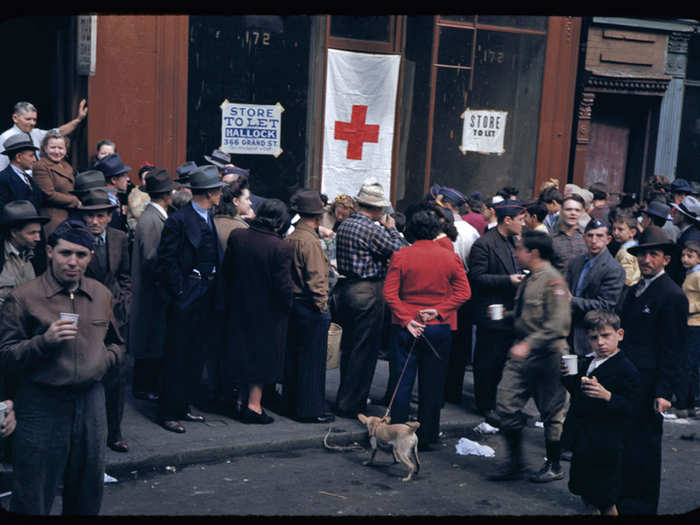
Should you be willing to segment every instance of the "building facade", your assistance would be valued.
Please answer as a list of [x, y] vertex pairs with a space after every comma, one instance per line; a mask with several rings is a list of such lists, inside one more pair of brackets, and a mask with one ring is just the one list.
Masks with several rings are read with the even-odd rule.
[[[434, 183], [489, 196], [504, 186], [516, 186], [525, 200], [536, 196], [542, 183], [552, 178], [585, 186], [602, 179], [613, 191], [639, 194], [645, 180], [655, 174], [700, 181], [693, 169], [700, 158], [700, 63], [697, 21], [594, 17], [462, 15], [302, 16], [97, 15], [91, 16], [7, 19], [0, 26], [7, 44], [38, 25], [43, 37], [34, 44], [33, 56], [40, 56], [42, 70], [51, 72], [51, 83], [40, 85], [32, 77], [1, 89], [8, 118], [15, 101], [32, 98], [40, 109], [39, 127], [47, 128], [68, 120], [81, 98], [88, 97], [89, 117], [75, 137], [71, 160], [79, 170], [85, 169], [98, 140], [113, 139], [125, 163], [135, 168], [146, 160], [171, 170], [186, 160], [204, 163], [204, 156], [223, 145], [222, 105], [227, 102], [239, 105], [282, 108], [278, 151], [268, 154], [232, 153], [233, 164], [250, 169], [253, 192], [286, 200], [298, 186], [322, 187], [329, 129], [325, 121], [329, 50], [399, 57], [390, 157], [392, 202], [398, 210], [420, 199]], [[358, 173], [358, 188], [362, 178], [372, 173]]]

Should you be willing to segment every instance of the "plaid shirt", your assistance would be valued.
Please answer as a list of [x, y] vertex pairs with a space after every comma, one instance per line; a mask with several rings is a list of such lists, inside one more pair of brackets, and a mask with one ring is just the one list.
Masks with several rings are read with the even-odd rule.
[[588, 252], [583, 233], [577, 227], [570, 235], [563, 232], [559, 226], [556, 231], [552, 236], [554, 255], [553, 265], [562, 275], [566, 276], [567, 267], [570, 260], [577, 256]]
[[336, 255], [339, 272], [349, 278], [355, 278], [368, 279], [372, 278], [381, 279], [385, 277], [389, 260], [394, 252], [400, 249], [403, 245], [399, 232], [393, 227], [388, 231], [382, 226], [377, 225], [367, 216], [356, 211], [348, 218], [342, 222], [336, 233]]

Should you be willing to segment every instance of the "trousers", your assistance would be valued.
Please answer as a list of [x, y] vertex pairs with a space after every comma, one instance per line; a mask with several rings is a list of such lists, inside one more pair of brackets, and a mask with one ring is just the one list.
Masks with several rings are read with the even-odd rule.
[[336, 409], [347, 413], [364, 411], [375, 371], [381, 339], [384, 309], [384, 302], [382, 294], [383, 281], [358, 280], [339, 284], [335, 289], [338, 321], [343, 330], [341, 342], [340, 373], [340, 382], [336, 398]]
[[107, 424], [107, 443], [112, 443], [122, 440], [121, 426], [124, 410], [125, 398], [127, 379], [127, 366], [126, 362], [112, 367], [107, 373], [103, 379], [105, 397]]
[[483, 323], [477, 326], [477, 336], [475, 348], [473, 369], [475, 402], [477, 410], [485, 412], [496, 408], [497, 389], [503, 373], [509, 350], [513, 343], [513, 335], [511, 331], [505, 330], [493, 330]]
[[438, 441], [440, 415], [452, 341], [452, 335], [449, 325], [426, 325], [424, 335], [437, 352], [437, 357], [421, 337], [416, 341], [406, 328], [392, 324], [392, 355], [393, 365], [398, 374], [397, 383], [405, 363], [406, 368], [400, 381], [391, 410], [391, 423], [407, 422], [413, 382], [418, 371], [418, 387], [419, 391], [418, 414], [419, 427], [417, 433], [421, 443], [432, 443]]
[[675, 404], [677, 409], [690, 409], [695, 407], [695, 402], [698, 396], [699, 384], [700, 348], [700, 326], [688, 326], [688, 330], [686, 339], [687, 361], [686, 366], [682, 367], [682, 378], [680, 391], [676, 394], [677, 400]]
[[560, 352], [533, 353], [523, 361], [510, 358], [506, 362], [501, 380], [498, 385], [496, 409], [502, 430], [520, 430], [526, 425], [522, 411], [528, 400], [532, 397], [541, 416], [547, 441], [560, 441], [565, 416], [568, 393], [561, 383]]
[[215, 290], [212, 281], [203, 280], [200, 285], [204, 288], [199, 292], [197, 299], [182, 309], [177, 303], [171, 306], [167, 318], [167, 331], [159, 396], [158, 417], [160, 421], [177, 420], [190, 411], [190, 404], [197, 399], [204, 363], [216, 335], [214, 308]]
[[13, 495], [10, 508], [12, 512], [23, 514], [49, 515], [58, 487], [63, 484], [63, 515], [98, 515], [100, 510], [103, 494], [107, 429], [103, 383], [98, 382], [81, 389], [70, 389], [38, 385], [27, 381], [21, 381], [18, 386], [15, 405], [17, 425], [14, 435], [13, 467], [14, 471]]
[[330, 322], [330, 314], [319, 312], [300, 302], [295, 302], [290, 313], [287, 336], [287, 351], [285, 355], [285, 378], [283, 386], [283, 396], [288, 414], [293, 417], [306, 418], [321, 416], [325, 411], [325, 391], [328, 333]]

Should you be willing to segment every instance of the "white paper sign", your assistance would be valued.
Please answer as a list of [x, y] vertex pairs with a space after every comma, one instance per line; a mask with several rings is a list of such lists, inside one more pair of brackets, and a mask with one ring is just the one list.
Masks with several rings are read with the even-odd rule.
[[284, 109], [279, 103], [272, 105], [259, 105], [232, 103], [226, 100], [221, 104], [222, 114], [222, 136], [220, 149], [226, 153], [272, 155], [276, 157], [282, 152], [281, 143], [281, 115]]
[[463, 129], [462, 144], [459, 149], [464, 153], [471, 151], [481, 153], [492, 153], [501, 154], [505, 152], [503, 144], [507, 119], [507, 112], [503, 111], [483, 110], [474, 110], [467, 108], [461, 116], [464, 120]]

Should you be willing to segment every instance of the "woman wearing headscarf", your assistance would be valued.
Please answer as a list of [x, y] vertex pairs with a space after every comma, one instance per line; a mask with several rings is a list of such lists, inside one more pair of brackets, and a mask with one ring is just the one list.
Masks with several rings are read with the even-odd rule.
[[273, 418], [267, 415], [261, 405], [263, 387], [281, 381], [283, 377], [288, 318], [293, 301], [293, 285], [291, 277], [293, 248], [281, 238], [289, 216], [286, 205], [278, 199], [267, 199], [261, 205], [249, 229], [237, 229], [232, 231], [228, 239], [222, 270], [228, 332], [224, 375], [231, 394], [238, 385], [238, 398], [233, 401], [232, 416], [244, 423], [265, 424], [273, 422]]

